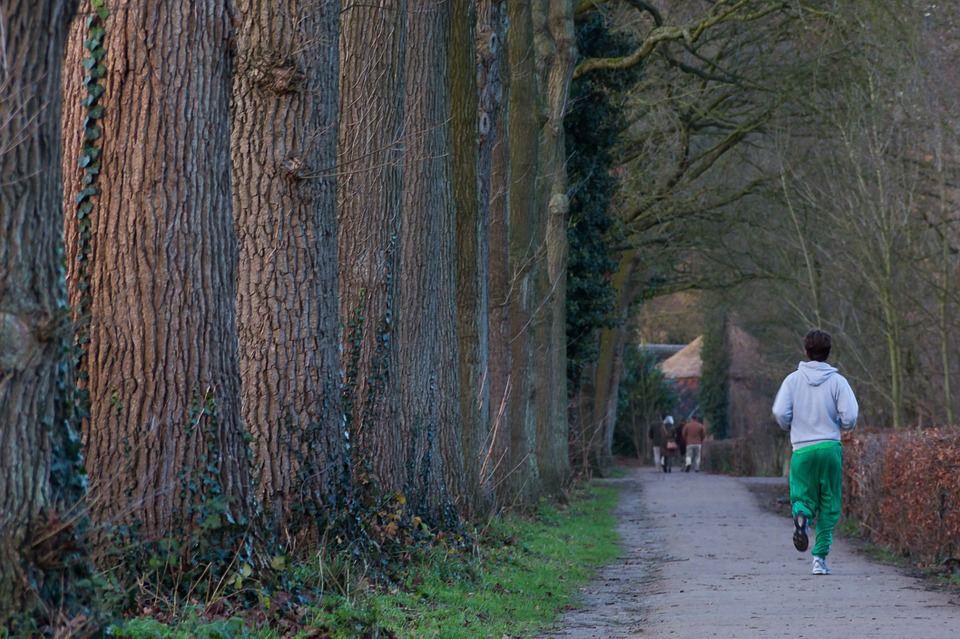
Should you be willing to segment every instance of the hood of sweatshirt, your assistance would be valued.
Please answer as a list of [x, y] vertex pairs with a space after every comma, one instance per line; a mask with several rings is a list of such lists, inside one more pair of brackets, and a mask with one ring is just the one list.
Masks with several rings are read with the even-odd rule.
[[820, 386], [839, 370], [823, 362], [813, 361], [808, 361], [799, 363], [798, 370], [804, 379], [810, 386]]

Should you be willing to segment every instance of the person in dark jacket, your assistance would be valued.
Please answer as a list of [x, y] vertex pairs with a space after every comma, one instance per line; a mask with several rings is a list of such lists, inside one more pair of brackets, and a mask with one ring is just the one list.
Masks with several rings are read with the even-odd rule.
[[700, 471], [702, 445], [708, 436], [704, 424], [694, 418], [690, 418], [682, 427], [682, 436], [685, 442], [686, 450], [684, 454], [685, 458], [685, 472], [690, 472], [691, 468], [696, 472]]
[[674, 426], [674, 419], [670, 414], [663, 418], [661, 424], [652, 424], [649, 430], [649, 437], [652, 441], [653, 447], [653, 455], [655, 467], [658, 467], [667, 473], [665, 456], [667, 452], [666, 445], [668, 440], [665, 437], [665, 429], [669, 427], [671, 434]]
[[661, 426], [660, 432], [662, 460], [662, 470], [667, 473], [672, 472], [672, 468], [673, 458], [678, 451], [679, 447], [676, 441], [677, 437], [677, 430], [672, 417], [668, 415], [664, 420]]

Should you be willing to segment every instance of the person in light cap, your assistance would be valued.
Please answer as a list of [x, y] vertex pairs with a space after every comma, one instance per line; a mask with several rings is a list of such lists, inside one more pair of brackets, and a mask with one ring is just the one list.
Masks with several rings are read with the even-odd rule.
[[805, 552], [809, 546], [808, 530], [809, 522], [816, 517], [816, 540], [813, 551], [813, 575], [830, 575], [826, 560], [832, 541], [832, 532], [841, 512], [842, 466], [841, 430], [854, 429], [858, 416], [858, 403], [848, 381], [826, 362], [832, 347], [831, 334], [815, 328], [805, 335], [804, 346], [808, 361], [801, 362], [796, 370], [784, 379], [774, 402], [772, 412], [780, 427], [789, 432], [793, 449], [789, 482], [792, 513], [795, 528], [793, 542], [798, 551]]
[[674, 423], [673, 416], [667, 415], [663, 420], [661, 427], [661, 434], [662, 470], [667, 473], [672, 472], [673, 458], [677, 452], [679, 447], [676, 441], [677, 432]]
[[660, 425], [654, 424], [650, 426], [649, 433], [649, 437], [652, 441], [654, 467], [666, 471], [665, 459], [666, 449], [666, 441], [664, 438], [664, 431], [668, 426], [671, 430], [674, 423], [672, 415], [667, 415], [662, 420]]

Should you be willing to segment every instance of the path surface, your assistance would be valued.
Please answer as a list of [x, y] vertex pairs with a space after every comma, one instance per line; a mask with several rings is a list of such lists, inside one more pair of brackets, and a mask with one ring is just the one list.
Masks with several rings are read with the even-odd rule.
[[579, 608], [564, 614], [555, 631], [543, 636], [558, 639], [608, 639], [666, 637], [697, 639], [711, 637], [744, 639], [781, 637], [816, 639], [885, 638], [902, 639], [917, 637], [932, 639], [960, 637], [960, 596], [926, 590], [923, 581], [905, 575], [896, 568], [874, 563], [843, 540], [835, 540], [828, 560], [831, 576], [811, 576], [811, 554], [797, 552], [792, 544], [793, 526], [788, 513], [781, 516], [762, 510], [748, 484], [783, 480], [726, 477], [701, 473], [660, 473], [649, 467], [640, 467], [619, 482], [626, 484], [617, 511], [624, 552], [619, 563], [604, 568], [596, 580], [583, 589]]

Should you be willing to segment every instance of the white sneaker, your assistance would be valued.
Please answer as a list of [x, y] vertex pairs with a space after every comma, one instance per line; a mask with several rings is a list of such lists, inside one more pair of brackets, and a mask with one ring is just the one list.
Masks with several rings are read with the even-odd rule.
[[830, 571], [826, 563], [825, 558], [815, 557], [813, 558], [812, 569], [812, 575], [829, 575]]

